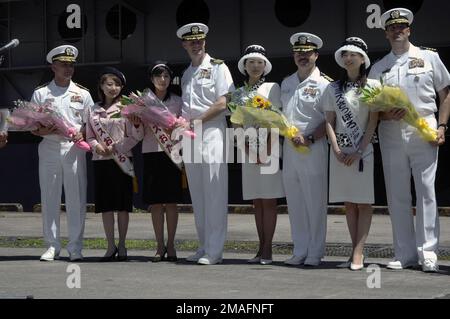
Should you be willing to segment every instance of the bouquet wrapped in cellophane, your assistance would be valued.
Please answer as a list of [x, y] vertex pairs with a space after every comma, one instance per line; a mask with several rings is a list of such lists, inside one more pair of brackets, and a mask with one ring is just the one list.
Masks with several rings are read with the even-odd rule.
[[307, 153], [310, 149], [306, 146], [297, 146], [292, 143], [291, 139], [297, 136], [299, 129], [290, 123], [284, 115], [266, 98], [251, 91], [241, 90], [236, 90], [230, 97], [230, 101], [227, 105], [232, 114], [230, 120], [234, 124], [248, 127], [250, 126], [269, 129], [276, 128], [279, 130], [279, 134], [285, 137], [290, 141], [297, 151], [303, 153]]
[[362, 89], [361, 101], [367, 104], [372, 109], [375, 111], [387, 112], [395, 108], [400, 108], [406, 110], [406, 114], [403, 118], [404, 121], [417, 129], [420, 136], [427, 142], [436, 141], [437, 137], [437, 131], [429, 126], [429, 125], [425, 119], [419, 115], [416, 109], [409, 99], [406, 93], [398, 86], [389, 86], [381, 84], [381, 86], [373, 87], [368, 86]]
[[[41, 126], [47, 127], [52, 125], [56, 127], [57, 133], [67, 138], [71, 139], [78, 134], [78, 130], [73, 126], [57, 108], [52, 107], [51, 103], [46, 103], [43, 105], [38, 105], [34, 103], [20, 100], [14, 102], [15, 106], [7, 120], [10, 129], [20, 131], [32, 131], [36, 130]], [[79, 141], [74, 144], [81, 149], [86, 151], [90, 151], [90, 147], [88, 143], [84, 141]]]
[[122, 116], [127, 117], [131, 115], [134, 115], [140, 118], [144, 124], [153, 124], [159, 126], [170, 133], [176, 129], [182, 129], [182, 134], [192, 138], [195, 138], [195, 133], [189, 129], [184, 129], [188, 121], [182, 117], [178, 117], [171, 112], [164, 103], [160, 101], [150, 89], [147, 89], [142, 92], [131, 93], [129, 96], [122, 96], [121, 103], [123, 107], [121, 111]]

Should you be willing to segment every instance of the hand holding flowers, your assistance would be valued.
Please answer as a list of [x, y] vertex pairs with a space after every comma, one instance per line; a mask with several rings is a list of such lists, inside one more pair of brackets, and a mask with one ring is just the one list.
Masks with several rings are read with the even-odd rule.
[[426, 141], [436, 143], [438, 137], [437, 130], [431, 128], [425, 119], [419, 115], [416, 109], [409, 99], [407, 95], [400, 87], [394, 86], [382, 85], [378, 87], [372, 87], [368, 86], [362, 89], [361, 101], [367, 104], [372, 109], [376, 111], [386, 112], [385, 117], [396, 120], [402, 119], [407, 123], [417, 129], [419, 135]]
[[0, 131], [0, 148], [4, 147], [7, 143], [7, 136], [8, 138], [7, 132], [4, 132]]
[[195, 135], [194, 132], [190, 130], [189, 122], [184, 119], [173, 114], [170, 111], [156, 96], [150, 89], [147, 89], [142, 92], [132, 93], [128, 96], [123, 96], [120, 103], [124, 106], [121, 112], [122, 116], [126, 117], [133, 121], [134, 124], [138, 123], [137, 117], [143, 124], [152, 124], [157, 125], [166, 130], [170, 133], [177, 128], [183, 128], [183, 134], [194, 139]]
[[19, 100], [14, 102], [16, 106], [11, 115], [7, 118], [10, 128], [22, 131], [31, 131], [33, 134], [41, 136], [58, 133], [74, 142], [77, 147], [86, 151], [90, 151], [90, 146], [85, 142], [82, 135], [64, 116], [57, 108], [54, 108], [49, 102], [43, 105], [39, 105], [29, 102]]
[[304, 139], [306, 138], [301, 134], [299, 132], [295, 137], [291, 138], [291, 142], [297, 147], [304, 146], [306, 147], [310, 145], [311, 143], [308, 139]]
[[138, 127], [142, 124], [142, 123], [141, 119], [136, 115], [132, 114], [128, 116], [129, 121], [137, 128]]
[[43, 136], [47, 135], [54, 134], [57, 132], [57, 129], [54, 124], [50, 124], [47, 126], [41, 125], [43, 124], [38, 123], [36, 129], [31, 131], [32, 134], [39, 136]]
[[402, 108], [394, 108], [386, 112], [383, 112], [383, 119], [386, 120], [393, 120], [398, 121], [403, 119], [403, 118], [406, 114], [406, 109]]
[[275, 128], [279, 130], [279, 134], [289, 139], [293, 144], [297, 151], [304, 153], [308, 152], [309, 150], [307, 146], [301, 144], [301, 140], [295, 139], [300, 142], [298, 144], [294, 144], [293, 139], [299, 137], [299, 132], [298, 128], [291, 124], [287, 119], [271, 102], [261, 95], [255, 94], [251, 91], [246, 91], [245, 88], [231, 94], [230, 101], [227, 105], [231, 112], [233, 112], [230, 119], [233, 124], [244, 126], [251, 126], [268, 129]]

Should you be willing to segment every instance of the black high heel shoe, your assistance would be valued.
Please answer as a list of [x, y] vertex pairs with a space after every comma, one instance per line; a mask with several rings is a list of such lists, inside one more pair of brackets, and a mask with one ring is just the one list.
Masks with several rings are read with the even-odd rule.
[[167, 255], [166, 261], [171, 262], [177, 262], [178, 260], [176, 253], [174, 254], [176, 255], [171, 256]]
[[116, 256], [118, 253], [118, 249], [116, 246], [115, 249], [113, 253], [111, 255], [107, 256], [101, 257], [99, 261], [102, 262], [110, 262], [114, 261]]
[[126, 261], [128, 259], [127, 256], [127, 250], [125, 247], [125, 254], [123, 255], [119, 254], [119, 250], [118, 253], [117, 260], [120, 261]]
[[177, 262], [178, 260], [177, 256], [176, 255], [174, 256], [167, 256], [166, 261], [171, 262]]
[[160, 262], [166, 260], [165, 255], [166, 257], [167, 252], [167, 248], [165, 248], [161, 256], [160, 254], [156, 253], [154, 257], [152, 257], [151, 261], [154, 262]]

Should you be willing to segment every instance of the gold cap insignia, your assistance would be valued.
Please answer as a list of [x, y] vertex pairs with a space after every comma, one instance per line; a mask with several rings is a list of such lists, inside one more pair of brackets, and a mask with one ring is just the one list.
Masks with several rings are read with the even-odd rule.
[[68, 56], [73, 56], [75, 55], [73, 49], [69, 47], [65, 49], [65, 54]]
[[306, 44], [308, 39], [307, 38], [306, 36], [300, 36], [298, 40], [299, 44]]
[[396, 19], [400, 17], [400, 11], [396, 10], [392, 12], [391, 13], [391, 17], [392, 19]]
[[200, 31], [198, 26], [193, 26], [191, 29], [191, 33], [194, 34], [198, 34], [199, 32]]

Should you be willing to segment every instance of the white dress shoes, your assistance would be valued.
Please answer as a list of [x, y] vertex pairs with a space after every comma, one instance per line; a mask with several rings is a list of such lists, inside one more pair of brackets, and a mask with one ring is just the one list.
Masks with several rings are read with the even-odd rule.
[[394, 260], [394, 261], [389, 262], [386, 267], [387, 269], [396, 270], [400, 270], [410, 268], [412, 268], [417, 264], [413, 263], [402, 263], [402, 262], [398, 260]]
[[397, 260], [389, 262], [388, 263], [386, 267], [387, 269], [396, 270], [402, 270], [403, 268], [403, 266], [401, 262]]
[[261, 259], [261, 257], [259, 256], [255, 256], [255, 257], [248, 260], [247, 259], [247, 263], [252, 264], [256, 264], [260, 263]]
[[213, 258], [208, 255], [205, 255], [199, 259], [197, 263], [203, 265], [211, 265], [218, 264], [222, 263], [222, 258]]
[[57, 251], [54, 247], [49, 247], [45, 253], [40, 257], [40, 261], [53, 261], [59, 259], [59, 253], [61, 252]]
[[271, 259], [261, 259], [260, 262], [261, 265], [268, 265], [272, 264], [273, 260]]
[[291, 265], [300, 265], [304, 263], [306, 259], [306, 257], [297, 256], [293, 255], [292, 257], [284, 261], [284, 264]]
[[361, 264], [355, 264], [352, 262], [351, 261], [350, 268], [351, 270], [355, 271], [362, 270], [364, 267], [364, 256], [362, 256], [362, 259]]
[[195, 253], [196, 254], [191, 255], [186, 258], [186, 261], [191, 262], [198, 262], [200, 258], [204, 256], [205, 254], [205, 252], [201, 250], [200, 250]]
[[437, 263], [437, 261], [430, 259], [425, 259], [422, 263], [422, 271], [425, 272], [437, 272], [439, 271], [439, 267]]

